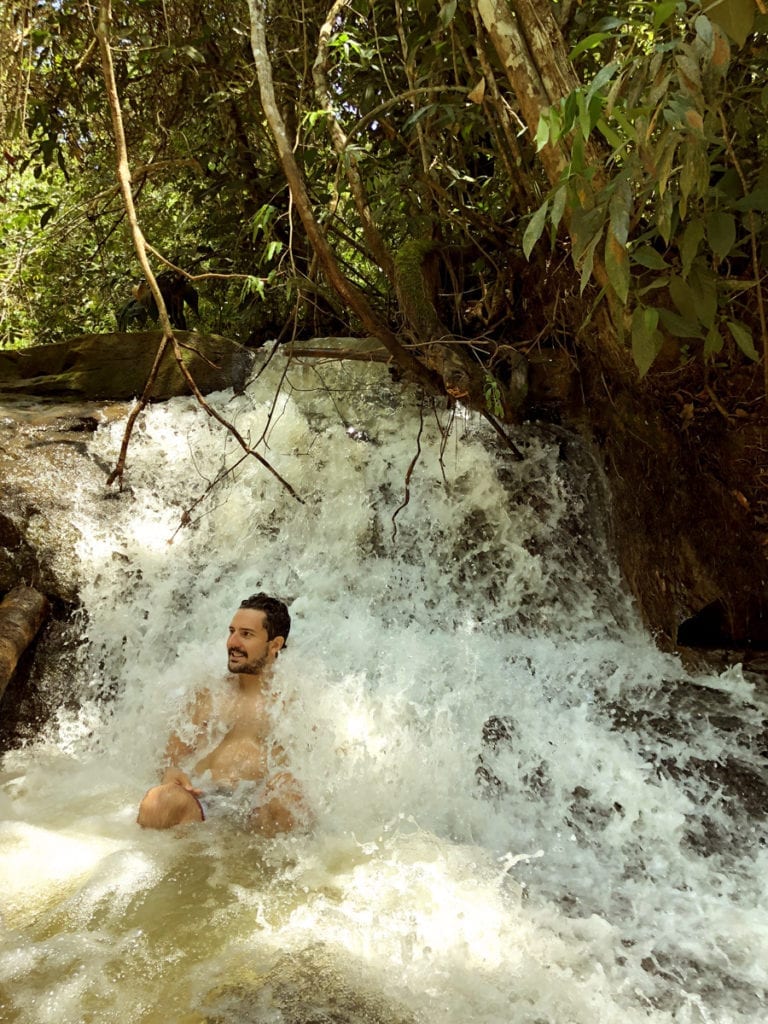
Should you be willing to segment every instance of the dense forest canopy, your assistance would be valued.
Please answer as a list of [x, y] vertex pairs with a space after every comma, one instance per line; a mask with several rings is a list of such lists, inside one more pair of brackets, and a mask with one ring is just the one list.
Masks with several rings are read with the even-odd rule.
[[[643, 375], [662, 352], [664, 368], [694, 360], [722, 368], [760, 359], [767, 338], [761, 286], [768, 184], [765, 162], [766, 16], [753, 0], [616, 4], [503, 0], [273, 4], [141, 0], [111, 5], [110, 44], [138, 215], [146, 240], [161, 257], [198, 279], [201, 324], [248, 343], [317, 335], [371, 333], [309, 242], [264, 109], [252, 42], [254, 11], [263, 20], [270, 75], [288, 144], [307, 191], [312, 214], [342, 276], [364, 295], [377, 321], [406, 345], [434, 346], [447, 339], [484, 372], [484, 401], [500, 412], [499, 388], [509, 376], [509, 349], [579, 344], [582, 335], [599, 333], [616, 364], [630, 355]], [[6, 346], [58, 340], [74, 333], [115, 330], [115, 315], [140, 276], [115, 175], [115, 140], [96, 37], [98, 5], [28, 1], [5, 6], [1, 17], [2, 217], [0, 336]]]

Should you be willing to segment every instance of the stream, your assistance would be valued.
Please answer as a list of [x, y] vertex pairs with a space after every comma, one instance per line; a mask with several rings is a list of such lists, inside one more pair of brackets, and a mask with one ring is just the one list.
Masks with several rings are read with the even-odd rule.
[[[518, 462], [481, 418], [424, 406], [376, 366], [328, 363], [307, 368], [274, 360], [242, 394], [216, 393], [209, 400], [296, 490], [300, 503], [190, 399], [175, 399], [142, 412], [130, 450], [123, 492], [106, 491], [103, 468], [116, 461], [126, 419], [107, 415], [81, 443], [90, 474], [65, 457], [41, 470], [40, 490], [62, 505], [62, 551], [80, 598], [77, 645], [49, 663], [46, 688], [55, 709], [41, 735], [4, 755], [0, 767], [0, 1021], [16, 1024], [628, 1024], [763, 1024], [768, 976], [768, 853], [764, 806], [743, 780], [765, 778], [767, 690], [762, 678], [734, 664], [718, 672], [694, 670], [656, 649], [625, 593], [606, 541], [609, 512], [599, 468], [579, 441], [550, 426], [516, 427]], [[165, 743], [195, 689], [224, 678], [227, 625], [241, 599], [262, 589], [289, 602], [293, 629], [273, 677], [285, 703], [275, 729], [314, 813], [312, 829], [267, 841], [225, 818], [165, 833], [142, 831], [135, 823], [138, 801], [157, 776]]]

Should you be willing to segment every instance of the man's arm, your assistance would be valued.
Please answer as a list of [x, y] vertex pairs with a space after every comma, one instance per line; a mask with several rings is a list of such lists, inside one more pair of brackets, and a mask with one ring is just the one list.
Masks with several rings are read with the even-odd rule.
[[200, 742], [206, 733], [211, 713], [211, 697], [209, 691], [202, 691], [195, 696], [188, 709], [188, 718], [195, 728], [195, 732], [192, 742], [183, 741], [176, 732], [171, 734], [166, 745], [164, 761], [165, 766], [160, 783], [176, 783], [195, 795], [200, 795], [202, 791], [194, 788], [188, 776], [178, 765], [197, 751]]

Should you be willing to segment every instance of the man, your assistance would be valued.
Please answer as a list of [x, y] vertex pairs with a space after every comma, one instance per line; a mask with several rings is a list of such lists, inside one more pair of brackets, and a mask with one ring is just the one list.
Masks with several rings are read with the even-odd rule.
[[[205, 820], [202, 789], [197, 788], [179, 764], [197, 757], [192, 771], [197, 775], [209, 773], [216, 792], [232, 791], [236, 784], [245, 781], [263, 784], [258, 803], [249, 813], [249, 827], [268, 838], [292, 830], [306, 815], [299, 786], [289, 771], [273, 771], [283, 760], [283, 749], [269, 740], [271, 712], [279, 705], [269, 686], [273, 665], [279, 651], [285, 647], [290, 628], [290, 616], [284, 602], [260, 592], [244, 600], [232, 619], [227, 642], [229, 677], [222, 692], [201, 691], [191, 703], [190, 718], [194, 733], [190, 743], [173, 733], [165, 750], [167, 766], [160, 783], [145, 794], [140, 806], [137, 821], [142, 827], [164, 829], [180, 824]], [[224, 737], [214, 744], [212, 733], [224, 729]]]

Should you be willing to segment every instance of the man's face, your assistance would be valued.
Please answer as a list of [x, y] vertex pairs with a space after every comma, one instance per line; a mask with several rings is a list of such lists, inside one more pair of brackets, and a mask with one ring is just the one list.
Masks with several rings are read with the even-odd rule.
[[235, 614], [229, 627], [229, 634], [227, 642], [228, 666], [230, 673], [257, 675], [273, 662], [284, 641], [282, 637], [277, 637], [270, 641], [265, 626], [265, 615], [262, 611], [251, 609], [239, 609]]

